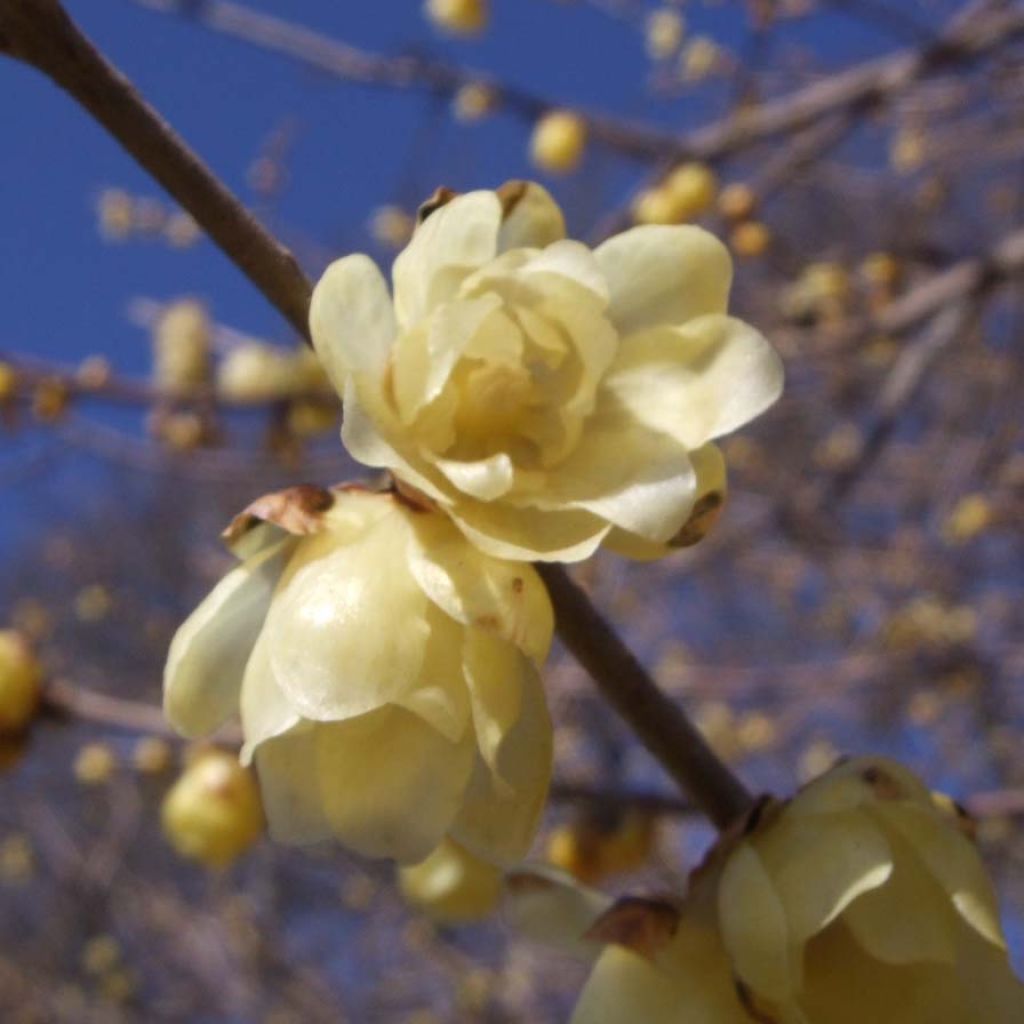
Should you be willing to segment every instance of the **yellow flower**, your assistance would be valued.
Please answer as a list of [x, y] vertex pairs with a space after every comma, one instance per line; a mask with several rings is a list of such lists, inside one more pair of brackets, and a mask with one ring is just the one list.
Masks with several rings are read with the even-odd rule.
[[161, 813], [164, 832], [180, 855], [214, 868], [226, 867], [253, 845], [262, 833], [264, 821], [257, 787], [251, 773], [233, 755], [221, 750], [206, 750], [194, 758], [165, 797]]
[[843, 763], [804, 789], [789, 804], [766, 803], [751, 818], [743, 835], [726, 838], [695, 875], [690, 893], [679, 907], [629, 904], [608, 912], [591, 933], [614, 943], [603, 952], [576, 1009], [574, 1024], [605, 1024], [641, 1020], [648, 1024], [749, 1024], [761, 1020], [786, 1024], [860, 1024], [871, 1021], [913, 1024], [1011, 1024], [1024, 1019], [1024, 988], [1009, 969], [994, 893], [971, 841], [916, 778], [899, 765], [876, 758]]
[[539, 168], [553, 174], [569, 174], [577, 169], [583, 157], [587, 139], [587, 127], [585, 121], [577, 114], [569, 110], [553, 110], [542, 117], [535, 125], [530, 144], [530, 153], [533, 163]]
[[732, 268], [726, 248], [701, 228], [647, 225], [629, 230], [593, 250], [565, 238], [562, 213], [544, 188], [513, 182], [496, 192], [480, 191], [437, 202], [393, 266], [394, 302], [379, 269], [365, 256], [355, 254], [331, 264], [315, 288], [310, 327], [317, 351], [344, 401], [343, 440], [356, 460], [386, 469], [450, 515], [465, 535], [492, 556], [524, 560], [573, 561], [588, 557], [602, 543], [634, 557], [657, 557], [673, 545], [697, 541], [723, 500], [726, 472], [714, 440], [748, 422], [775, 401], [782, 387], [782, 364], [763, 336], [725, 313]]
[[551, 727], [538, 669], [550, 645], [554, 619], [547, 594], [533, 568], [488, 557], [469, 544], [443, 515], [412, 506], [396, 495], [304, 487], [264, 497], [237, 519], [228, 534], [243, 562], [222, 580], [174, 636], [165, 672], [165, 711], [178, 730], [193, 737], [216, 729], [240, 707], [244, 735], [243, 762], [255, 762], [272, 837], [301, 845], [334, 837], [361, 854], [417, 864], [448, 835], [485, 860], [518, 861], [529, 847], [546, 794], [551, 764]]
[[441, 30], [456, 35], [474, 35], [480, 33], [486, 26], [488, 18], [488, 0], [426, 0], [424, 10], [427, 17]]
[[23, 732], [31, 721], [39, 705], [42, 682], [42, 669], [30, 647], [18, 632], [13, 630], [0, 630], [0, 737], [13, 737]]
[[399, 886], [407, 902], [423, 911], [434, 920], [445, 923], [463, 923], [484, 919], [496, 910], [502, 897], [504, 876], [501, 869], [490, 863], [476, 858], [463, 847], [452, 840], [445, 840], [421, 863], [399, 869]]

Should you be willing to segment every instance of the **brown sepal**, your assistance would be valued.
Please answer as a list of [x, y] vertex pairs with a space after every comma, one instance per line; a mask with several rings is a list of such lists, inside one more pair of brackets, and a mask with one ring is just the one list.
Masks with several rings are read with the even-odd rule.
[[681, 912], [675, 904], [667, 900], [636, 897], [626, 897], [619, 900], [592, 924], [584, 937], [596, 943], [621, 945], [651, 960], [670, 942], [677, 932]]
[[705, 537], [715, 525], [720, 517], [726, 499], [722, 492], [712, 491], [697, 500], [689, 518], [669, 543], [669, 547], [678, 548], [693, 546]]
[[222, 538], [228, 545], [232, 545], [261, 522], [269, 522], [293, 535], [303, 536], [319, 532], [323, 527], [323, 514], [332, 507], [335, 497], [332, 490], [309, 484], [303, 484], [261, 496], [234, 518], [222, 534]]
[[459, 193], [444, 186], [439, 186], [429, 198], [420, 205], [417, 212], [417, 224], [421, 224], [432, 214], [455, 198]]

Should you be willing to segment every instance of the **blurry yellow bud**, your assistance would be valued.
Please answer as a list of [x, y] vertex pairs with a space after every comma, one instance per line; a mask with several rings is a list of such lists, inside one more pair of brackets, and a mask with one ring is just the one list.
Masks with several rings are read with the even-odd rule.
[[176, 211], [169, 216], [163, 226], [164, 237], [173, 248], [187, 248], [195, 244], [200, 238], [202, 233], [200, 227], [191, 215], [182, 211]]
[[680, 224], [684, 218], [683, 205], [676, 194], [661, 185], [641, 191], [637, 196], [632, 207], [633, 220], [639, 224]]
[[19, 833], [7, 837], [0, 842], [0, 882], [10, 884], [20, 885], [30, 880], [35, 872], [35, 853], [27, 836]]
[[923, 131], [917, 128], [902, 128], [893, 138], [890, 145], [890, 165], [900, 173], [910, 173], [918, 169], [924, 164], [926, 157], [926, 137]]
[[494, 111], [498, 101], [494, 91], [490, 86], [476, 82], [470, 82], [459, 88], [452, 101], [452, 108], [454, 117], [461, 122], [472, 122], [482, 119]]
[[73, 769], [75, 777], [81, 784], [89, 786], [99, 786], [108, 782], [116, 771], [117, 765], [116, 757], [109, 745], [100, 742], [88, 743], [80, 749], [74, 762]]
[[810, 743], [800, 755], [797, 770], [797, 776], [801, 782], [805, 783], [831, 769], [840, 758], [840, 751], [829, 739], [819, 738]]
[[901, 272], [900, 264], [894, 256], [886, 252], [874, 252], [865, 257], [860, 266], [860, 273], [865, 282], [871, 287], [877, 289], [891, 290], [899, 283]]
[[388, 248], [399, 249], [405, 246], [411, 238], [415, 227], [415, 219], [399, 207], [392, 205], [385, 205], [375, 210], [370, 223], [370, 233], [377, 243]]
[[739, 752], [740, 747], [736, 729], [735, 715], [729, 705], [721, 701], [705, 701], [696, 708], [695, 723], [708, 742], [721, 757], [728, 759], [735, 757]]
[[17, 386], [17, 375], [15, 369], [8, 363], [0, 361], [0, 405], [10, 400], [16, 394]]
[[851, 1024], [870, 1021], [916, 1024], [1010, 1024], [1024, 1020], [1024, 988], [1010, 969], [994, 891], [978, 853], [956, 817], [935, 803], [927, 788], [903, 766], [877, 757], [842, 762], [784, 803], [764, 802], [745, 824], [718, 842], [679, 901], [624, 900], [597, 918], [587, 934], [607, 942], [576, 1007], [571, 1024], [675, 1024], [686, 1019], [717, 1022], [763, 1021]]
[[943, 525], [942, 532], [946, 542], [953, 545], [967, 543], [983, 532], [993, 523], [993, 509], [989, 500], [984, 494], [974, 493], [965, 496], [957, 502]]
[[723, 217], [737, 221], [745, 221], [752, 217], [757, 205], [757, 197], [750, 185], [740, 182], [729, 184], [722, 189], [718, 199], [718, 208]]
[[166, 772], [171, 766], [173, 759], [173, 752], [170, 744], [165, 740], [156, 736], [147, 736], [139, 739], [135, 745], [132, 754], [132, 762], [135, 770], [144, 775], [157, 775]]
[[109, 241], [124, 241], [133, 233], [135, 221], [135, 204], [133, 198], [125, 191], [118, 189], [106, 189], [101, 193], [97, 203], [97, 214], [99, 231], [103, 238]]
[[848, 272], [841, 264], [831, 261], [822, 261], [810, 264], [804, 269], [801, 279], [809, 295], [820, 303], [844, 303], [851, 295], [851, 284]]
[[211, 325], [204, 306], [197, 301], [186, 299], [170, 303], [159, 316], [153, 328], [153, 352], [154, 380], [159, 387], [172, 391], [186, 390], [206, 383], [209, 379], [211, 367]]
[[292, 404], [288, 410], [288, 429], [295, 437], [302, 438], [315, 437], [335, 430], [338, 423], [338, 410], [336, 405], [322, 402], [304, 401]]
[[446, 839], [421, 863], [400, 869], [398, 874], [399, 886], [406, 901], [421, 910], [434, 920], [446, 923], [459, 923], [482, 920], [494, 912], [502, 896], [503, 874], [500, 869], [475, 857], [453, 840]]
[[765, 254], [771, 243], [771, 232], [767, 225], [760, 221], [746, 221], [736, 226], [730, 236], [730, 246], [737, 255], [746, 258], [755, 258]]
[[124, 1003], [133, 997], [137, 991], [138, 985], [135, 976], [129, 971], [125, 969], [115, 969], [101, 976], [98, 987], [104, 998], [112, 1003]]
[[13, 630], [0, 630], [0, 737], [14, 737], [23, 732], [34, 716], [39, 706], [43, 676], [42, 668], [32, 650], [21, 634]]
[[916, 597], [894, 614], [886, 625], [883, 638], [889, 646], [899, 649], [915, 649], [921, 647], [941, 649], [967, 643], [974, 638], [977, 628], [977, 615], [969, 605], [947, 605], [933, 595], [924, 594]]
[[466, 36], [479, 34], [486, 26], [488, 19], [488, 7], [487, 0], [426, 0], [425, 9], [426, 16], [437, 27], [447, 33]]
[[777, 747], [780, 738], [778, 727], [773, 719], [764, 713], [754, 712], [742, 716], [737, 726], [737, 737], [740, 747], [746, 752], [751, 754], [762, 753]]
[[706, 213], [714, 205], [718, 189], [718, 180], [714, 171], [704, 163], [691, 162], [682, 165], [672, 171], [662, 185], [674, 196], [681, 206], [683, 220], [692, 220]]
[[121, 946], [113, 936], [105, 934], [95, 936], [87, 941], [83, 947], [81, 955], [81, 965], [84, 973], [94, 975], [103, 975], [120, 965], [122, 954]]
[[151, 432], [173, 450], [183, 452], [190, 451], [200, 446], [207, 440], [208, 432], [203, 420], [195, 411], [181, 411], [167, 414], [162, 413], [154, 417], [151, 423]]
[[821, 467], [833, 471], [842, 469], [849, 465], [859, 457], [864, 445], [864, 436], [859, 426], [853, 423], [842, 423], [835, 427], [817, 446], [814, 451], [814, 460]]
[[722, 52], [719, 46], [712, 40], [705, 36], [695, 36], [684, 46], [680, 59], [680, 67], [684, 79], [693, 82], [702, 80], [717, 70], [722, 60]]
[[220, 362], [217, 369], [216, 389], [219, 396], [230, 401], [240, 403], [259, 403], [284, 398], [296, 390], [295, 362], [292, 353], [279, 347], [261, 342], [253, 341], [239, 344], [233, 347]]
[[63, 416], [67, 409], [70, 397], [67, 385], [60, 379], [53, 377], [49, 377], [40, 381], [33, 392], [32, 399], [32, 413], [40, 422], [47, 423], [55, 422]]
[[165, 798], [162, 808], [162, 824], [166, 835], [179, 854], [213, 868], [226, 867], [252, 846], [263, 832], [264, 820], [256, 783], [250, 771], [242, 766], [234, 755], [221, 751], [211, 750], [199, 754], [187, 767]]
[[586, 122], [577, 114], [568, 110], [554, 110], [544, 115], [535, 125], [530, 143], [531, 160], [538, 167], [552, 174], [566, 174], [577, 170], [583, 156], [588, 134]]
[[679, 48], [685, 32], [685, 22], [683, 17], [678, 11], [668, 8], [661, 8], [650, 13], [647, 19], [645, 36], [647, 53], [654, 60], [661, 60], [672, 56]]
[[633, 871], [643, 867], [648, 861], [655, 843], [657, 834], [655, 817], [641, 811], [626, 810], [606, 817], [595, 814], [585, 814], [571, 824], [560, 826], [551, 832], [546, 849], [546, 860], [585, 883], [595, 883], [611, 875]]
[[76, 618], [83, 622], [92, 623], [100, 621], [108, 616], [112, 607], [112, 599], [108, 589], [101, 584], [92, 584], [79, 590], [74, 599], [74, 611]]
[[149, 198], [139, 198], [135, 201], [134, 218], [134, 229], [141, 234], [152, 236], [157, 235], [163, 231], [168, 219], [166, 208], [159, 201]]

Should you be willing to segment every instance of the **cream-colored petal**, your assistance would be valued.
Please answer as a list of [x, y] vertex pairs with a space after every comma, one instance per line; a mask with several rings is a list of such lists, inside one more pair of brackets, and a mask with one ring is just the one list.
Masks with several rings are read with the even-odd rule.
[[463, 493], [483, 501], [491, 501], [501, 498], [511, 490], [515, 481], [515, 468], [510, 457], [504, 453], [498, 453], [485, 459], [465, 462], [447, 459], [436, 459], [435, 464], [453, 486]]
[[998, 902], [994, 887], [976, 848], [947, 818], [931, 807], [901, 802], [878, 802], [869, 809], [894, 832], [906, 841], [923, 868], [935, 879], [962, 918], [985, 939], [1000, 948], [1006, 948], [1000, 923]]
[[536, 183], [528, 182], [509, 213], [505, 216], [499, 232], [497, 250], [499, 254], [518, 248], [543, 248], [565, 237], [565, 222], [561, 210], [547, 189]]
[[565, 239], [555, 242], [544, 249], [518, 272], [524, 279], [529, 280], [539, 275], [552, 275], [569, 280], [589, 294], [602, 311], [610, 300], [610, 293], [604, 273], [593, 252], [585, 244], [572, 240]]
[[467, 500], [451, 506], [450, 511], [460, 530], [481, 550], [494, 557], [516, 561], [576, 562], [590, 557], [610, 530], [610, 524], [587, 512], [575, 509], [545, 510], [527, 507], [519, 508], [503, 503], [483, 503]]
[[499, 754], [503, 743], [521, 715], [524, 685], [529, 685], [524, 676], [531, 668], [517, 648], [494, 634], [471, 626], [465, 632], [463, 655], [465, 676], [469, 691], [475, 731], [480, 752], [489, 769], [500, 777]]
[[571, 1024], [686, 1024], [691, 1021], [678, 978], [669, 977], [639, 955], [621, 947], [610, 946], [602, 953], [581, 994], [571, 1018]]
[[698, 227], [647, 225], [631, 229], [604, 242], [595, 252], [610, 288], [611, 299], [610, 316], [622, 334], [661, 324], [679, 325], [701, 315], [725, 314], [732, 275], [731, 259], [725, 246], [711, 234]]
[[325, 811], [333, 832], [342, 844], [367, 857], [389, 857], [401, 863], [414, 864], [424, 860], [444, 837], [459, 810], [475, 756], [475, 743], [469, 731], [460, 742], [452, 744], [417, 716], [401, 708], [387, 707], [344, 722], [319, 725], [314, 733], [317, 752], [317, 769]]
[[555, 509], [560, 506], [585, 510], [623, 530], [656, 543], [664, 543], [673, 537], [687, 520], [697, 494], [697, 480], [686, 447], [669, 435], [659, 433], [637, 423], [628, 412], [609, 402], [588, 421], [582, 441], [569, 458], [551, 472], [549, 488], [536, 499], [538, 507]]
[[[510, 865], [521, 861], [529, 850], [545, 805], [550, 780], [553, 751], [552, 728], [543, 686], [538, 672], [526, 658], [519, 657], [520, 708], [518, 716], [500, 741], [493, 771], [479, 755], [466, 791], [464, 805], [452, 826], [451, 835], [478, 857], [499, 864]], [[484, 680], [472, 681], [474, 721], [478, 728], [495, 724], [499, 709], [497, 697], [484, 693]], [[509, 687], [517, 683], [506, 669], [502, 682]]]
[[966, 1011], [963, 1022], [983, 1021], [987, 1024], [1014, 1024], [1024, 1020], [1024, 984], [1014, 973], [1005, 951], [999, 948], [966, 923], [958, 929], [957, 961], [959, 986], [962, 992]]
[[418, 226], [410, 243], [395, 260], [393, 271], [396, 314], [401, 325], [407, 327], [422, 318], [435, 306], [453, 297], [463, 278], [495, 256], [502, 214], [500, 201], [494, 192], [476, 191], [458, 196], [431, 214]]
[[867, 815], [856, 811], [808, 818], [791, 818], [784, 810], [779, 818], [752, 840], [785, 912], [791, 940], [797, 946], [822, 930], [861, 896], [884, 885], [893, 873], [893, 855], [882, 831]]
[[273, 674], [295, 709], [306, 718], [328, 721], [356, 716], [391, 702], [399, 702], [415, 686], [424, 664], [431, 633], [427, 615], [430, 604], [405, 566], [408, 531], [398, 510], [356, 541], [340, 544], [330, 531], [306, 539], [288, 566], [275, 595], [265, 625]]
[[718, 896], [718, 915], [723, 943], [732, 961], [737, 976], [759, 996], [775, 1001], [791, 1000], [800, 987], [800, 949], [794, 947], [786, 919], [786, 911], [760, 858], [750, 843], [741, 843], [731, 855], [722, 873]]
[[652, 561], [668, 555], [679, 548], [692, 545], [710, 529], [714, 521], [715, 512], [704, 510], [702, 503], [713, 496], [716, 503], [713, 508], [719, 510], [724, 502], [727, 491], [726, 467], [724, 458], [719, 448], [712, 442], [689, 453], [690, 462], [696, 477], [696, 488], [693, 507], [688, 518], [681, 531], [667, 543], [656, 543], [618, 528], [613, 529], [605, 541], [604, 547], [622, 556], [642, 561]]
[[342, 395], [349, 374], [355, 372], [382, 373], [397, 328], [391, 299], [385, 279], [376, 265], [366, 255], [356, 254], [337, 260], [328, 267], [314, 289], [310, 307], [310, 328], [315, 350], [337, 392]]
[[299, 845], [309, 845], [330, 839], [333, 833], [326, 818], [320, 788], [314, 731], [317, 727], [314, 723], [304, 722], [282, 735], [262, 743], [256, 748], [255, 761], [263, 804], [271, 837], [278, 842]]
[[241, 688], [240, 710], [244, 741], [240, 754], [242, 764], [250, 764], [258, 746], [268, 740], [290, 731], [300, 723], [302, 717], [289, 700], [284, 691], [278, 684], [269, 655], [268, 633], [265, 629], [259, 636], [247, 664]]
[[501, 914], [509, 928], [518, 936], [586, 958], [593, 958], [602, 950], [598, 944], [585, 938], [587, 932], [598, 918], [612, 905], [612, 898], [601, 892], [582, 885], [570, 874], [546, 864], [527, 863], [510, 871], [507, 876]]
[[386, 469], [435, 500], [442, 500], [444, 496], [432, 480], [412, 464], [385, 436], [382, 425], [388, 422], [387, 412], [382, 408], [380, 396], [374, 394], [371, 385], [350, 379], [345, 389], [343, 420], [341, 434], [343, 444], [353, 458], [364, 465], [375, 468]]
[[603, 386], [643, 424], [671, 435], [689, 447], [694, 449], [747, 423], [773, 404], [782, 392], [783, 370], [781, 360], [766, 340], [753, 327], [727, 316], [708, 316], [691, 321], [681, 328], [657, 327], [625, 337], [616, 358], [605, 379]]
[[446, 517], [439, 515], [412, 517], [413, 542], [409, 550], [409, 570], [425, 594], [441, 609], [459, 623], [489, 632], [516, 645], [539, 665], [547, 657], [554, 629], [553, 612], [547, 592], [537, 573], [529, 565], [492, 558], [471, 545]]
[[786, 813], [791, 816], [814, 815], [824, 813], [833, 813], [875, 803], [882, 797], [887, 800], [910, 800], [930, 807], [932, 803], [931, 793], [916, 776], [902, 765], [886, 758], [872, 756], [853, 758], [842, 761], [802, 788], [788, 806]]
[[164, 672], [164, 711], [171, 724], [184, 735], [197, 736], [212, 732], [238, 711], [239, 692], [246, 664], [262, 628], [276, 583], [295, 544], [289, 540], [267, 548], [229, 572], [179, 628], [171, 642]]

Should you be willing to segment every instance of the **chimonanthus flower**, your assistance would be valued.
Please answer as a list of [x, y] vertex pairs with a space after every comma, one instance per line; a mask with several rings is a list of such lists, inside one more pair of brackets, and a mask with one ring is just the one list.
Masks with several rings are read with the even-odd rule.
[[574, 1013], [573, 1024], [754, 1024], [863, 1024], [870, 1021], [915, 1024], [1008, 1024], [1024, 1020], [1024, 988], [1009, 968], [993, 890], [976, 850], [957, 822], [904, 767], [878, 758], [846, 762], [805, 788], [788, 804], [766, 803], [752, 814], [743, 834], [726, 837], [694, 877], [690, 894], [678, 905], [626, 900], [600, 919], [589, 935], [614, 943], [602, 953]]
[[531, 842], [549, 782], [552, 750], [551, 724], [537, 668], [548, 652], [554, 622], [548, 595], [532, 567], [492, 559], [469, 544], [445, 517], [390, 494], [302, 487], [267, 496], [253, 504], [227, 531], [243, 562], [223, 579], [179, 630], [171, 645], [165, 673], [165, 710], [172, 723], [187, 736], [214, 731], [240, 707], [245, 742], [241, 759], [255, 761], [271, 836], [303, 845], [333, 837], [360, 853], [415, 864], [449, 835], [481, 858], [501, 863], [521, 859]]
[[356, 460], [392, 471], [404, 488], [413, 488], [452, 516], [463, 533], [491, 555], [520, 560], [576, 561], [589, 556], [602, 542], [633, 557], [654, 557], [701, 537], [724, 497], [725, 477], [723, 458], [712, 441], [750, 421], [774, 402], [782, 387], [781, 361], [758, 331], [726, 315], [732, 268], [727, 249], [696, 226], [642, 226], [612, 238], [594, 250], [565, 238], [564, 217], [548, 193], [538, 185], [515, 182], [496, 190], [454, 195], [443, 192], [424, 207], [414, 238], [393, 264], [394, 300], [375, 264], [363, 254], [346, 257], [329, 266], [314, 291], [310, 319], [315, 347], [344, 401], [343, 440]]

